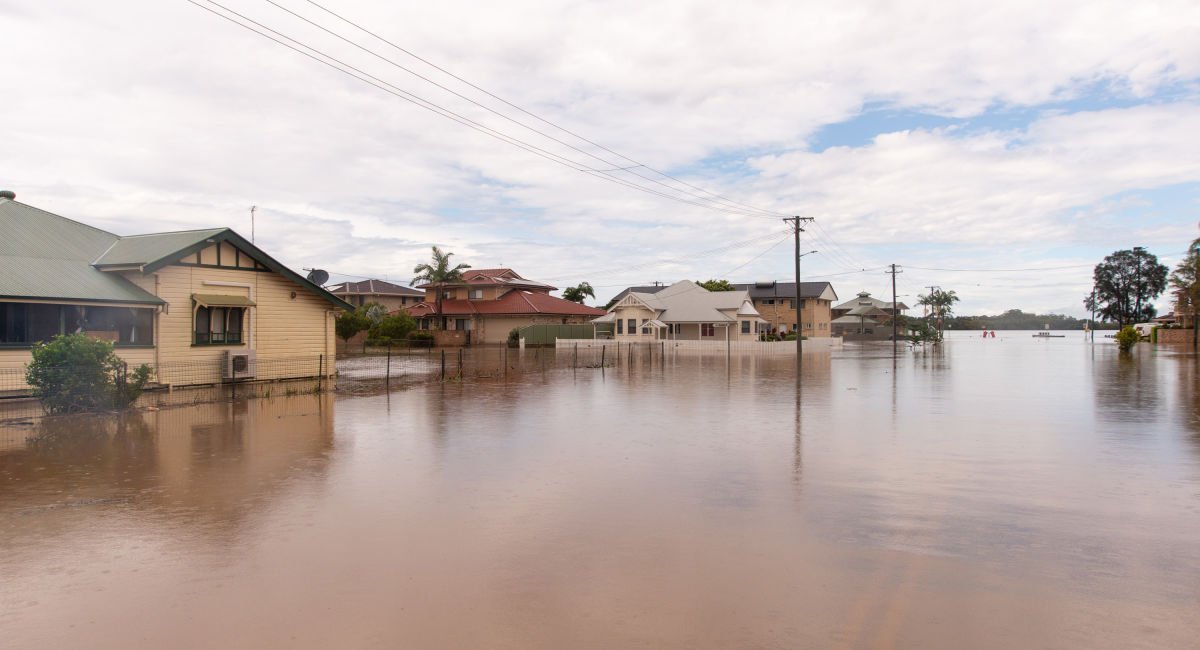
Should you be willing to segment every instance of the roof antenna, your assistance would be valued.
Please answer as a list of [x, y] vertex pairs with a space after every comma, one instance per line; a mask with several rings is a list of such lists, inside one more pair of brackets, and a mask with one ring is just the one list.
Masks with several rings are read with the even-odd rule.
[[255, 214], [257, 206], [253, 205], [250, 207], [251, 225], [251, 240], [253, 244], [255, 240]]

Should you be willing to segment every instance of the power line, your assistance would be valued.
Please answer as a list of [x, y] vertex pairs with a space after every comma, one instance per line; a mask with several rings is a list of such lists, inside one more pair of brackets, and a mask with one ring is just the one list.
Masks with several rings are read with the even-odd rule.
[[1084, 264], [1080, 265], [1073, 265], [1053, 267], [1043, 267], [1008, 269], [968, 269], [946, 268], [934, 268], [926, 267], [908, 266], [905, 268], [916, 270], [947, 272], [1007, 273], [1020, 272], [1034, 272], [1083, 268], [1092, 268], [1096, 265], [1090, 264]]
[[[494, 99], [549, 126], [629, 162], [634, 163], [634, 168], [641, 167], [685, 186], [704, 193], [733, 205], [749, 209], [768, 217], [781, 217], [785, 214], [736, 201], [689, 183], [611, 149], [587, 138], [556, 123], [546, 119], [479, 86], [422, 57], [390, 40], [327, 8], [314, 0], [305, 0], [309, 4], [405, 54]], [[653, 180], [637, 174], [633, 174], [648, 180]]]
[[[718, 247], [688, 254], [681, 258], [663, 258], [639, 264], [629, 265], [624, 265], [621, 271], [633, 271], [664, 264], [685, 262], [692, 259], [708, 257], [747, 246], [768, 238], [777, 236], [776, 232], [772, 231], [749, 239], [731, 243]], [[609, 271], [611, 267], [575, 273], [571, 276], [562, 276], [547, 279], [551, 280], [561, 280], [593, 275]]]
[[[263, 0], [269, 4], [310, 25], [387, 63], [499, 117], [579, 153], [611, 166], [616, 166], [611, 169], [592, 169], [592, 171], [603, 173], [614, 171], [627, 171], [645, 166], [640, 163], [632, 166], [620, 166], [615, 162], [599, 156], [579, 147], [541, 131], [460, 93], [434, 80], [392, 60], [278, 3], [274, 0]], [[693, 192], [678, 189], [655, 179], [646, 177], [635, 173], [634, 175], [671, 190], [694, 196], [700, 200], [713, 202], [719, 205], [715, 199]], [[772, 214], [765, 214], [761, 216], [775, 216]]]
[[887, 268], [886, 266], [881, 266], [879, 267], [863, 268], [855, 270], [850, 270], [836, 273], [814, 274], [809, 275], [810, 278], [814, 277], [819, 278], [837, 277], [847, 275], [859, 274], [878, 271]]
[[200, 3], [196, 0], [184, 0], [225, 20], [305, 56], [355, 79], [451, 120], [506, 143], [579, 172], [633, 189], [679, 202], [730, 214], [752, 217], [765, 217], [761, 215], [716, 204], [703, 203], [672, 195], [622, 179], [608, 172], [603, 172], [491, 128], [403, 89], [244, 15], [213, 0], [204, 1], [286, 40], [297, 45], [294, 46]]
[[788, 236], [786, 235], [778, 241], [772, 244], [767, 248], [742, 264], [722, 274], [722, 277], [728, 277], [734, 272], [748, 265], [766, 254], [787, 240]]
[[818, 222], [814, 222], [818, 235], [823, 236], [843, 260], [848, 263], [848, 266], [865, 266], [838, 243], [834, 239], [832, 235]]

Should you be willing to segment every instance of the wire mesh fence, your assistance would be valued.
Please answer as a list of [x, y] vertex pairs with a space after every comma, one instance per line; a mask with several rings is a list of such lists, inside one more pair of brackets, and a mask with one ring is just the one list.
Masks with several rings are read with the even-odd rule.
[[[196, 360], [178, 360], [149, 365], [150, 373], [147, 388], [170, 388], [313, 378], [334, 376], [336, 370], [323, 355], [270, 358], [248, 358], [236, 365], [223, 358]], [[32, 387], [28, 384], [26, 367], [0, 368], [0, 397], [25, 397], [32, 395]], [[131, 364], [118, 371], [118, 381], [135, 369]], [[48, 369], [68, 373], [76, 369], [69, 367]]]
[[[732, 349], [725, 346], [710, 346], [699, 349], [657, 341], [624, 343], [587, 341], [560, 343], [556, 346], [519, 349], [500, 346], [477, 346], [465, 348], [377, 348], [369, 354], [339, 357], [332, 368], [324, 355], [248, 359], [241, 367], [230, 367], [228, 359], [166, 361], [152, 367], [146, 396], [137, 403], [142, 406], [196, 403], [213, 400], [333, 390], [364, 392], [424, 382], [515, 379], [524, 374], [569, 370], [578, 372], [599, 369], [639, 371], [672, 365], [701, 356], [727, 356]], [[28, 398], [34, 395], [26, 380], [25, 368], [0, 368], [0, 398]], [[0, 399], [0, 419], [33, 416], [41, 411], [35, 401], [17, 409], [10, 404], [16, 400]], [[757, 357], [748, 350], [733, 350], [734, 356]]]

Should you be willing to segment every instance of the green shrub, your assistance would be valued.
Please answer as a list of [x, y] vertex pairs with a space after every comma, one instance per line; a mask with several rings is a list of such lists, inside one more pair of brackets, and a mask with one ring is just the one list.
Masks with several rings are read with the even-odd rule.
[[510, 348], [515, 348], [519, 347], [520, 335], [520, 328], [513, 328], [509, 333], [507, 337], [507, 346]]
[[385, 316], [375, 325], [370, 328], [368, 337], [373, 340], [386, 342], [407, 339], [410, 334], [416, 330], [417, 324], [414, 318], [406, 313], [401, 312], [391, 315]]
[[1119, 331], [1116, 338], [1120, 351], [1125, 352], [1130, 352], [1139, 341], [1140, 337], [1136, 329], [1131, 326], [1126, 326]]
[[338, 337], [348, 342], [348, 340], [360, 332], [371, 328], [371, 323], [367, 316], [360, 311], [354, 311], [352, 312], [344, 312], [338, 315], [335, 321], [335, 331]]
[[127, 364], [115, 354], [112, 343], [91, 338], [83, 334], [56, 335], [50, 342], [36, 344], [32, 350], [32, 359], [26, 368], [26, 381], [47, 410], [52, 413], [65, 413], [126, 407], [138, 398], [150, 377], [151, 369], [145, 364], [127, 373]]

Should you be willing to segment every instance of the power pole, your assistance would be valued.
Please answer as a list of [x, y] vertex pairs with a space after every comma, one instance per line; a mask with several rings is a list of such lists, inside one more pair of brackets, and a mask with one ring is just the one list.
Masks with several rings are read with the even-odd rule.
[[251, 228], [251, 240], [253, 244], [255, 240], [255, 215], [257, 206], [250, 206]]
[[795, 293], [796, 323], [795, 323], [797, 363], [802, 364], [802, 341], [801, 292], [800, 233], [805, 230], [800, 224], [815, 221], [812, 217], [793, 216], [783, 219], [783, 222], [792, 224], [794, 239], [795, 269]]
[[1091, 316], [1089, 326], [1090, 330], [1089, 334], [1092, 342], [1094, 343], [1095, 319], [1096, 304], [1095, 301], [1097, 296], [1094, 288], [1091, 295]]
[[892, 326], [893, 358], [897, 357], [898, 353], [897, 343], [898, 333], [898, 316], [896, 288], [896, 274], [903, 272], [897, 269], [897, 264], [890, 264], [890, 270], [885, 272], [892, 276]]

